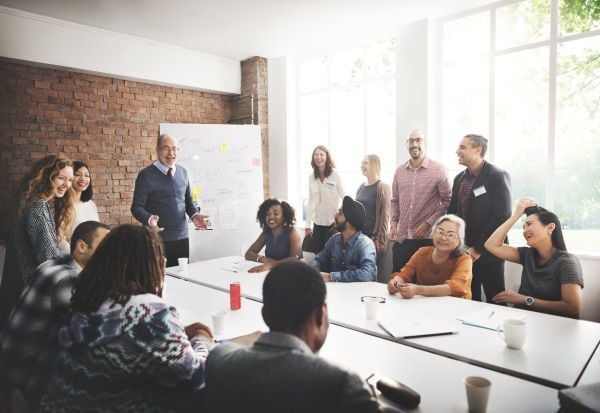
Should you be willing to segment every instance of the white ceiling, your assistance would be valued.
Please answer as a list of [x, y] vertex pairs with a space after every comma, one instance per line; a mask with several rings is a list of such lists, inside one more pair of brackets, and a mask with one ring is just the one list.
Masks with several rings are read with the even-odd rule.
[[2, 5], [64, 20], [172, 44], [207, 53], [240, 60], [253, 56], [271, 57], [288, 56], [310, 56], [392, 34], [396, 28], [406, 23], [428, 17], [437, 17], [495, 2], [493, 0], [220, 0], [216, 1], [192, 0], [0, 0]]

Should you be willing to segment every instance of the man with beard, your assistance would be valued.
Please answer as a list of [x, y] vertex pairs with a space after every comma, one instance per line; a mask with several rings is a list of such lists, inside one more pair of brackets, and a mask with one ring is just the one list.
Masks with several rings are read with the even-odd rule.
[[441, 164], [426, 156], [426, 137], [420, 130], [413, 130], [405, 142], [411, 159], [398, 167], [394, 175], [392, 187], [390, 234], [389, 239], [394, 242], [393, 249], [393, 272], [399, 272], [419, 248], [433, 245], [431, 235], [431, 228], [438, 218], [445, 214], [451, 198], [451, 189], [446, 168]]
[[366, 216], [364, 206], [347, 195], [343, 200], [342, 207], [335, 216], [335, 222], [336, 228], [339, 232], [333, 235], [327, 242], [323, 250], [315, 256], [312, 262], [313, 266], [320, 270], [324, 281], [348, 282], [359, 281], [374, 281], [377, 273], [376, 262], [376, 251], [373, 241], [361, 232], [363, 227]]

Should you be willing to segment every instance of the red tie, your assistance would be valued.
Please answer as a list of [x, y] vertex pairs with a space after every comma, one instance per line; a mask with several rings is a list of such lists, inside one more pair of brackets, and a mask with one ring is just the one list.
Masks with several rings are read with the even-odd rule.
[[170, 177], [174, 176], [173, 175], [173, 170], [174, 169], [170, 168], [169, 167], [167, 175]]

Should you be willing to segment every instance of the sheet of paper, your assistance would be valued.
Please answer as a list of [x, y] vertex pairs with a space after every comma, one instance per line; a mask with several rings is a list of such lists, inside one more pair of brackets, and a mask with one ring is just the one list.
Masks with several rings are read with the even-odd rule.
[[222, 267], [222, 269], [223, 269], [237, 273], [240, 272], [246, 272], [250, 269], [256, 266], [260, 265], [261, 264], [253, 261], [249, 261], [243, 260], [245, 261], [240, 261], [233, 264]]

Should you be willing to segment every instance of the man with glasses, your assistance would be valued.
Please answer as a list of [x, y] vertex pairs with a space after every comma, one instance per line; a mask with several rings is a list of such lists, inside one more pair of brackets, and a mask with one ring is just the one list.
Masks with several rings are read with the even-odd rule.
[[176, 164], [178, 149], [176, 139], [168, 134], [159, 135], [156, 148], [158, 160], [141, 171], [136, 179], [131, 210], [134, 217], [141, 223], [149, 226], [159, 231], [164, 243], [168, 267], [178, 265], [178, 258], [189, 257], [189, 240], [186, 214], [190, 217], [196, 228], [201, 230], [206, 229], [205, 216], [200, 214], [192, 200], [187, 171], [181, 166]]
[[419, 130], [413, 130], [406, 141], [406, 145], [410, 158], [398, 167], [395, 173], [392, 186], [390, 240], [394, 241], [393, 250], [393, 272], [399, 272], [410, 258], [419, 248], [432, 245], [431, 228], [438, 218], [445, 214], [451, 198], [451, 189], [446, 168], [441, 164], [429, 158], [426, 154], [426, 142], [425, 135]]

